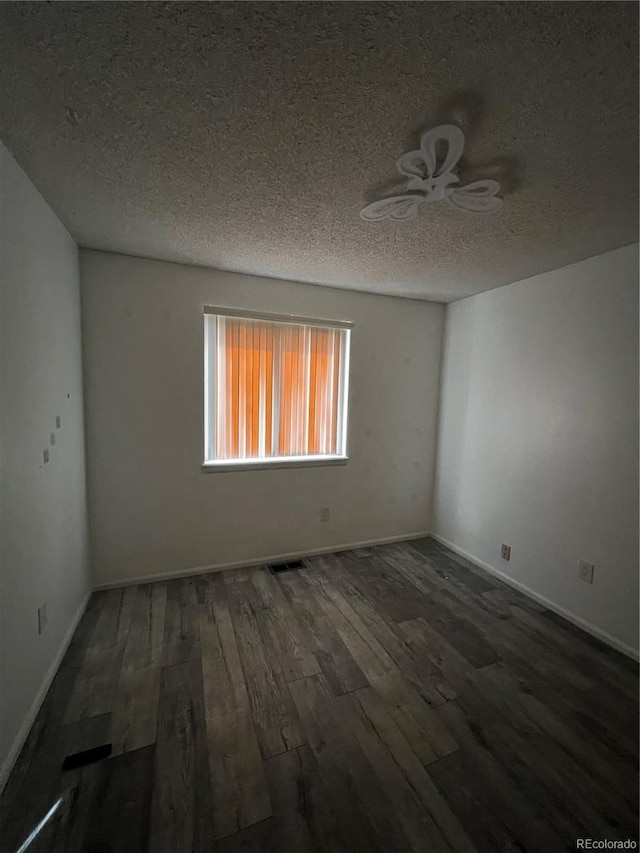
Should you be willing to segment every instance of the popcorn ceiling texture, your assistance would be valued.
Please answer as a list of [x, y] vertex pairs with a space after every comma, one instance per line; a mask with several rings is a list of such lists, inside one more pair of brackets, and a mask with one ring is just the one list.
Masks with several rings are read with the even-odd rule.
[[[0, 2], [0, 136], [82, 246], [269, 276], [447, 302], [637, 241], [638, 6], [621, 2], [437, 3], [20, 3]], [[500, 213], [482, 218], [443, 204], [423, 205], [415, 221], [368, 223], [358, 217], [363, 204], [402, 186], [394, 161], [418, 143], [421, 128], [443, 121], [458, 121], [467, 136], [463, 178], [495, 177], [502, 183], [506, 204]]]

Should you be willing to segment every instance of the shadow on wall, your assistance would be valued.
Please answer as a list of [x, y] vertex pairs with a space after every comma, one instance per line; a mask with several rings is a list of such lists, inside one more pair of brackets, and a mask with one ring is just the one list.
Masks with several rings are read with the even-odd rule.
[[[433, 496], [433, 530], [441, 530], [440, 503], [447, 505], [447, 517], [453, 521], [454, 529], [463, 521], [468, 511], [469, 494], [461, 477], [466, 468], [475, 414], [470, 414], [473, 403], [470, 396], [470, 386], [477, 340], [477, 312], [472, 310], [470, 333], [466, 336], [463, 356], [453, 366], [452, 361], [451, 323], [446, 321], [441, 358], [441, 374], [439, 408], [440, 412], [437, 428]], [[455, 368], [456, 374], [454, 417], [448, 417], [443, 403], [448, 370]], [[458, 456], [454, 463], [446, 454], [442, 439], [446, 435], [450, 441], [455, 434], [455, 445], [458, 449]], [[444, 500], [438, 501], [440, 495]]]

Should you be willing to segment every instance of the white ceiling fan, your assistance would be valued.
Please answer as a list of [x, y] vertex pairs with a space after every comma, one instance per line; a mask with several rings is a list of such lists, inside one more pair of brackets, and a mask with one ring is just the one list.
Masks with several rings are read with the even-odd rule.
[[[398, 220], [410, 219], [416, 217], [420, 204], [445, 200], [456, 207], [476, 213], [495, 212], [501, 208], [504, 200], [497, 195], [501, 185], [495, 180], [478, 180], [459, 187], [459, 178], [453, 170], [461, 158], [464, 147], [464, 135], [461, 129], [454, 125], [448, 124], [438, 126], [424, 133], [421, 138], [420, 149], [406, 153], [396, 163], [398, 171], [409, 178], [405, 193], [384, 198], [373, 202], [362, 209], [360, 215], [364, 220], [375, 221], [388, 218]], [[446, 154], [439, 158], [437, 147], [439, 143], [446, 143]]]

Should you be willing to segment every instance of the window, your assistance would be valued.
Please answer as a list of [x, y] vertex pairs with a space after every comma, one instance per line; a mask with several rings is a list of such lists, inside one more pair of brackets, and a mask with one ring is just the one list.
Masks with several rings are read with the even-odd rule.
[[345, 462], [350, 329], [352, 324], [263, 314], [233, 312], [227, 309], [205, 307], [205, 466], [220, 468], [301, 463], [330, 464]]

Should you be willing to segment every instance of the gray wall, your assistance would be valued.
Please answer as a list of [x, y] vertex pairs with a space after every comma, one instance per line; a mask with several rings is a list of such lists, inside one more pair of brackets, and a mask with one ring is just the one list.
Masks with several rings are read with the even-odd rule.
[[[448, 542], [556, 606], [578, 622], [627, 650], [638, 650], [638, 245], [594, 257], [579, 263], [455, 303], [447, 308], [434, 531]], [[581, 560], [596, 564], [593, 586], [578, 579], [578, 565]], [[501, 543], [512, 545], [510, 562], [500, 559]]]
[[[4, 147], [0, 143], [0, 462], [0, 787], [27, 732], [85, 602], [89, 589], [84, 450], [79, 289], [77, 247], [70, 236]], [[38, 635], [37, 607], [47, 602], [48, 626], [42, 635]], [[50, 447], [50, 462], [43, 464], [43, 449]], [[51, 432], [55, 433], [55, 446], [49, 447]], [[61, 417], [61, 428], [56, 430], [56, 415]]]
[[[99, 585], [182, 571], [427, 532], [430, 522], [443, 306], [84, 250], [81, 254], [90, 507], [94, 580]], [[350, 459], [346, 466], [204, 473], [201, 469], [203, 458], [203, 308], [206, 304], [353, 321], [348, 443]], [[331, 522], [320, 523], [320, 506], [331, 508]]]

